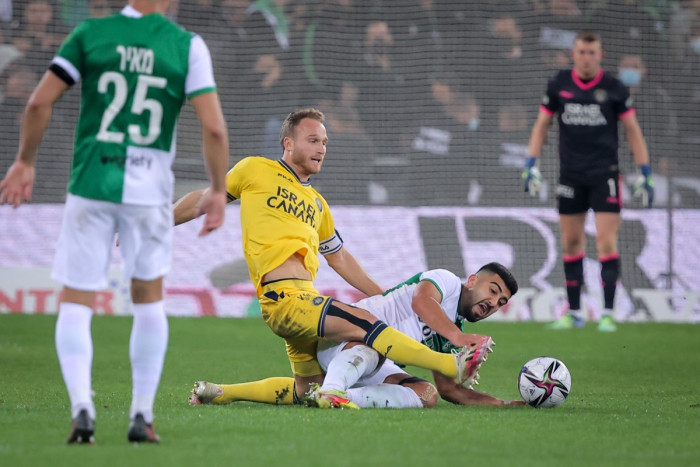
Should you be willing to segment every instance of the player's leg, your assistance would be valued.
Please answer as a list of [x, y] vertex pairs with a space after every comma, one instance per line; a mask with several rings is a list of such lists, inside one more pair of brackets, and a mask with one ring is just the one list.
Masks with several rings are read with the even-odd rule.
[[603, 290], [604, 306], [603, 313], [598, 325], [598, 330], [604, 332], [614, 332], [616, 328], [614, 317], [614, 302], [617, 285], [620, 275], [620, 260], [618, 250], [618, 234], [621, 222], [620, 210], [621, 211], [620, 177], [618, 172], [611, 172], [610, 176], [599, 183], [591, 190], [591, 205], [595, 212], [596, 230], [596, 245], [599, 261], [601, 265], [601, 281]]
[[433, 370], [455, 379], [461, 383], [470, 384], [475, 379], [478, 368], [483, 361], [484, 354], [472, 359], [473, 349], [464, 349], [455, 355], [436, 352], [395, 329], [388, 326], [366, 310], [359, 308], [331, 299], [324, 311], [319, 326], [319, 335], [332, 340], [354, 342], [361, 342], [377, 351], [379, 355], [400, 363]]
[[429, 382], [407, 374], [392, 362], [387, 360], [376, 373], [359, 381], [357, 386], [350, 388], [347, 392], [352, 401], [362, 408], [429, 408], [436, 405], [438, 397], [437, 389]]
[[94, 443], [94, 438], [96, 411], [92, 398], [91, 381], [91, 371], [93, 352], [93, 346], [91, 336], [91, 321], [95, 299], [95, 292], [82, 291], [67, 287], [63, 287], [62, 296], [55, 332], [55, 342], [61, 370], [71, 403], [72, 427], [67, 441], [69, 444]]
[[362, 378], [370, 375], [378, 369], [380, 358], [378, 353], [370, 347], [356, 342], [328, 346], [328, 341], [321, 341], [319, 344], [317, 357], [326, 374], [321, 389], [326, 390], [336, 390], [345, 391]]
[[153, 407], [162, 371], [167, 348], [169, 329], [163, 299], [163, 276], [170, 270], [172, 239], [172, 210], [167, 206], [147, 206], [121, 205], [118, 231], [119, 229], [120, 248], [124, 262], [125, 276], [131, 278], [131, 293], [133, 305], [133, 320], [129, 346], [129, 350], [132, 372], [132, 402], [130, 410], [130, 424], [127, 437], [129, 441], [158, 443], [160, 439], [153, 429]]
[[317, 356], [319, 363], [326, 374], [322, 385], [314, 385], [309, 397], [311, 401], [321, 408], [356, 408], [350, 401], [346, 391], [359, 380], [372, 374], [378, 370], [380, 358], [378, 354], [374, 349], [357, 342], [347, 343], [349, 342], [337, 343], [333, 341], [323, 340], [318, 343]]
[[[285, 280], [263, 285], [263, 294], [260, 298], [261, 312], [266, 323], [277, 335], [284, 337], [289, 346], [291, 339], [304, 338], [317, 342], [320, 337], [340, 342], [361, 342], [377, 351], [381, 355], [401, 363], [431, 369], [456, 379], [461, 383], [471, 384], [477, 375], [477, 371], [486, 354], [486, 348], [465, 348], [455, 355], [434, 352], [427, 347], [383, 323], [366, 310], [348, 305], [326, 296], [320, 296], [309, 281]], [[315, 360], [316, 349], [307, 349], [310, 353], [309, 359]], [[288, 354], [293, 365], [304, 360], [295, 360], [289, 352], [288, 346]], [[295, 370], [294, 375], [309, 376], [316, 373], [304, 374]], [[297, 379], [297, 393], [302, 390]]]
[[189, 401], [191, 405], [207, 404], [222, 405], [240, 401], [256, 402], [277, 405], [290, 405], [295, 403], [294, 390], [295, 379], [291, 377], [272, 377], [257, 381], [229, 384], [220, 384], [203, 381], [197, 381], [191, 391]]
[[586, 215], [589, 205], [587, 190], [582, 186], [562, 178], [557, 189], [557, 197], [559, 213], [559, 220], [566, 291], [569, 307], [568, 311], [560, 320], [550, 324], [548, 328], [557, 330], [583, 327], [585, 323], [581, 311], [581, 290], [584, 282], [583, 263], [585, 255], [586, 237], [584, 228]]
[[67, 443], [90, 443], [94, 441], [96, 411], [92, 399], [91, 372], [93, 349], [90, 329], [96, 291], [107, 287], [110, 256], [113, 244], [116, 221], [116, 214], [113, 203], [90, 200], [70, 194], [67, 198], [51, 277], [64, 285], [55, 332], [55, 343], [62, 374], [71, 400], [72, 428]]

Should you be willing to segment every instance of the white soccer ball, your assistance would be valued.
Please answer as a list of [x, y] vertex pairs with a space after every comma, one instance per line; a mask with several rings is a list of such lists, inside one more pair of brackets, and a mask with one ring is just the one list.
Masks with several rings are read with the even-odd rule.
[[555, 407], [561, 404], [568, 397], [571, 387], [571, 374], [563, 362], [555, 358], [543, 356], [531, 360], [524, 364], [518, 376], [518, 388], [523, 400], [533, 407]]

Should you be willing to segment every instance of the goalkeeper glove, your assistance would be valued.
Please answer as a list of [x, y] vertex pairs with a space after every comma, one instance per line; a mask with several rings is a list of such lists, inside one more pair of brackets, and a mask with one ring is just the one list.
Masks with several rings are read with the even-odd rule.
[[536, 197], [538, 194], [543, 180], [540, 171], [535, 165], [537, 161], [536, 157], [530, 156], [526, 161], [525, 167], [521, 176], [524, 182], [524, 191], [529, 193], [532, 197]]
[[640, 198], [644, 207], [651, 208], [654, 197], [654, 184], [651, 175], [651, 167], [647, 164], [639, 165], [641, 173], [633, 185], [633, 193], [635, 197]]

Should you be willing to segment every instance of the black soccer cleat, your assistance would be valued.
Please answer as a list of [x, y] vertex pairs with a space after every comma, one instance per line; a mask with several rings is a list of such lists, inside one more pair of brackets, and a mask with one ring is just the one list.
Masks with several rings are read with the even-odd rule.
[[89, 415], [87, 409], [83, 409], [79, 411], [78, 416], [72, 420], [71, 432], [67, 440], [67, 444], [93, 444], [94, 442], [95, 421]]
[[138, 413], [130, 423], [128, 433], [128, 441], [140, 443], [142, 442], [153, 443], [160, 443], [160, 437], [155, 432], [152, 424], [147, 424], [142, 414]]

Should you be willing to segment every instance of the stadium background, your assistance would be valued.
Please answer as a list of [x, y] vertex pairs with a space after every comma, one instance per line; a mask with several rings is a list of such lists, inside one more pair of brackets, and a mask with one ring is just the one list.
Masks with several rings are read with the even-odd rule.
[[[630, 198], [628, 186], [636, 175], [630, 152], [623, 143], [619, 152], [626, 179], [626, 215], [620, 235], [625, 288], [669, 291], [659, 299], [675, 310], [695, 308], [700, 283], [695, 272], [700, 255], [697, 231], [700, 202], [700, 79], [700, 1], [632, 1], [539, 0], [469, 2], [454, 0], [328, 0], [324, 1], [172, 0], [169, 16], [185, 27], [203, 36], [212, 52], [216, 77], [230, 133], [232, 164], [250, 154], [279, 158], [278, 126], [290, 110], [313, 105], [326, 113], [330, 140], [323, 172], [313, 183], [337, 209], [353, 243], [352, 251], [371, 250], [360, 259], [387, 287], [415, 270], [403, 268], [399, 257], [421, 252], [417, 268], [445, 267], [465, 276], [482, 257], [467, 259], [463, 239], [474, 239], [476, 245], [508, 245], [509, 253], [503, 257], [525, 287], [540, 290], [560, 286], [563, 280], [558, 251], [558, 234], [551, 185], [535, 200], [523, 193], [519, 173], [527, 155], [527, 140], [548, 78], [558, 69], [571, 67], [569, 50], [578, 31], [589, 28], [602, 34], [605, 53], [603, 67], [609, 74], [632, 68], [640, 71], [641, 83], [629, 82], [652, 159], [657, 193], [655, 209], [645, 212]], [[15, 155], [22, 107], [67, 32], [82, 19], [117, 12], [123, 3], [106, 0], [0, 0], [0, 109], [0, 172], [4, 173]], [[47, 267], [70, 166], [72, 139], [80, 92], [75, 88], [57, 105], [40, 153], [33, 204], [15, 212], [0, 207], [0, 274], [7, 285], [12, 268]], [[201, 159], [199, 128], [191, 108], [185, 107], [179, 124], [176, 196], [206, 184]], [[248, 277], [233, 253], [233, 267], [208, 266], [207, 285], [191, 278], [195, 265], [175, 262], [172, 281], [226, 290], [246, 283]], [[556, 131], [552, 131], [540, 166], [546, 181], [554, 182], [558, 173]], [[654, 319], [649, 302], [631, 294], [627, 307]], [[238, 239], [221, 235], [208, 248], [215, 252], [227, 251]], [[196, 259], [202, 250], [188, 236], [179, 249]], [[595, 247], [590, 235], [587, 264], [595, 287]], [[0, 311], [18, 304], [16, 292], [5, 290]], [[409, 241], [395, 228], [408, 216], [412, 221]], [[541, 273], [546, 262], [551, 263], [543, 283]], [[228, 224], [236, 224], [232, 205]]]

